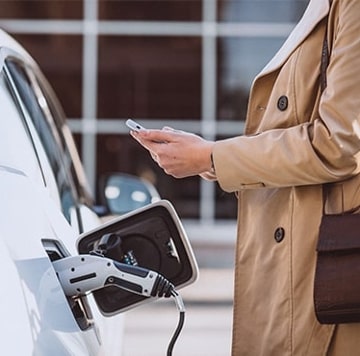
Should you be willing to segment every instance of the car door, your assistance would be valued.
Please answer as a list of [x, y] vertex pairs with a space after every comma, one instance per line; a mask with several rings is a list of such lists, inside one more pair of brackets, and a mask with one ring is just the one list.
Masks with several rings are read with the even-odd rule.
[[[92, 221], [84, 216], [90, 216], [92, 200], [87, 188], [86, 179], [70, 132], [64, 118], [61, 108], [56, 99], [56, 97], [45, 79], [37, 68], [26, 64], [17, 57], [13, 55], [6, 58], [6, 67], [10, 75], [23, 108], [35, 129], [45, 153], [56, 183], [56, 187], [51, 187], [50, 181], [47, 183], [53, 191], [57, 190], [60, 200], [62, 211], [64, 215], [71, 225], [77, 227], [80, 233], [94, 227], [99, 223], [96, 214], [92, 214]], [[86, 213], [81, 213], [85, 206], [90, 210]], [[46, 180], [51, 174], [47, 174], [45, 177]]]

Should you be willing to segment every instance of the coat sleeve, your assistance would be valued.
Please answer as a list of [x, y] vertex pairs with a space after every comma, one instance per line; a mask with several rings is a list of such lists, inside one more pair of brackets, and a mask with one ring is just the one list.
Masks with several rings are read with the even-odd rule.
[[331, 55], [327, 73], [327, 87], [323, 93], [320, 101], [317, 118], [311, 122], [306, 122], [292, 127], [269, 130], [250, 136], [242, 136], [216, 142], [213, 152], [214, 162], [219, 183], [224, 190], [229, 192], [242, 189], [264, 187], [279, 187], [318, 184], [342, 180], [360, 173], [360, 76], [359, 72], [360, 56], [360, 22], [358, 18], [360, 11], [360, 0], [336, 0], [333, 4], [330, 20], [333, 29]]

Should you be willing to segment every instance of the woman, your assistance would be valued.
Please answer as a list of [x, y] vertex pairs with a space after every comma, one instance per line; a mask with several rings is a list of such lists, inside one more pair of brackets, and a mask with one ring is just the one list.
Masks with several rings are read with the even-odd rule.
[[[313, 301], [313, 288], [318, 230], [323, 210], [323, 183], [331, 183], [325, 203], [326, 213], [340, 213], [360, 206], [360, 177], [360, 81], [358, 68], [360, 63], [360, 0], [332, 0], [331, 9], [328, 0], [311, 0], [303, 17], [277, 54], [255, 79], [250, 96], [245, 135], [215, 142], [207, 141], [195, 135], [169, 129], [132, 132], [133, 137], [150, 151], [153, 158], [167, 173], [177, 177], [184, 177], [198, 174], [207, 179], [216, 179], [224, 191], [238, 193], [238, 234], [236, 259], [232, 355], [358, 355], [360, 351], [360, 324], [321, 325], [316, 319]], [[330, 57], [327, 69], [327, 86], [323, 92], [320, 88], [320, 67], [322, 49], [326, 26]]]

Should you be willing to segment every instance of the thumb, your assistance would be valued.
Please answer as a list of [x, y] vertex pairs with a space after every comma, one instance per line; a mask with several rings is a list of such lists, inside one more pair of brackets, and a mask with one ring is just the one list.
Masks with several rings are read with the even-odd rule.
[[173, 128], [168, 126], [164, 126], [162, 129], [162, 130], [167, 131], [177, 131]]
[[167, 130], [150, 129], [146, 130], [142, 130], [136, 133], [137, 136], [142, 139], [159, 143], [162, 142], [162, 143], [174, 141], [175, 137], [175, 130]]
[[184, 131], [182, 130], [175, 129], [171, 127], [167, 126], [166, 126], [161, 130], [168, 131], [179, 133], [184, 133]]

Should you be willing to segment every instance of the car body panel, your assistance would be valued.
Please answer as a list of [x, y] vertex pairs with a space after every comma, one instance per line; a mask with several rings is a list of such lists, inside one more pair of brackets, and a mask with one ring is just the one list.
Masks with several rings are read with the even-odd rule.
[[[0, 194], [4, 208], [2, 212], [3, 221], [1, 225], [2, 242], [4, 246], [2, 253], [4, 257], [1, 261], [1, 274], [11, 281], [5, 285], [9, 293], [3, 293], [1, 308], [18, 314], [17, 317], [2, 318], [0, 335], [2, 339], [5, 331], [12, 335], [2, 342], [2, 347], [10, 350], [9, 354], [28, 354], [31, 348], [35, 354], [49, 354], [49, 348], [63, 354], [70, 354], [76, 350], [76, 355], [87, 355], [95, 345], [86, 345], [86, 339], [81, 335], [81, 331], [75, 321], [43, 245], [41, 239], [62, 239], [62, 243], [69, 242], [76, 237], [73, 229], [69, 227], [63, 216], [55, 209], [52, 201], [22, 172], [3, 168], [0, 172]], [[10, 342], [14, 335], [19, 336], [19, 327], [22, 335], [21, 342]], [[3, 300], [7, 296], [12, 299], [7, 303]], [[5, 340], [10, 343], [6, 347]]]
[[[92, 313], [92, 325], [88, 330], [82, 331], [76, 322], [42, 242], [48, 239], [59, 243], [72, 255], [77, 254], [75, 244], [77, 233], [68, 223], [48, 195], [45, 189], [39, 190], [23, 172], [0, 166], [0, 193], [2, 204], [7, 209], [2, 209], [2, 223], [0, 228], [1, 242], [1, 269], [0, 276], [8, 293], [2, 293], [0, 335], [2, 342], [2, 350], [10, 350], [5, 354], [27, 355], [31, 349], [31, 354], [42, 355], [120, 355], [123, 342], [123, 319], [121, 315], [114, 318], [104, 318], [98, 311], [92, 296], [87, 297]], [[22, 342], [16, 342], [21, 334]], [[18, 236], [25, 237], [17, 240]]]
[[83, 298], [87, 313], [86, 317], [88, 326], [82, 329], [75, 318], [68, 299], [64, 294], [51, 262], [46, 245], [61, 246], [61, 250], [71, 255], [77, 254], [75, 243], [79, 233], [92, 229], [100, 224], [100, 220], [89, 204], [86, 179], [70, 132], [63, 117], [57, 118], [64, 145], [74, 169], [71, 173], [77, 191], [75, 204], [68, 220], [63, 215], [58, 185], [46, 152], [36, 129], [18, 94], [6, 63], [6, 58], [14, 58], [39, 81], [61, 116], [61, 109], [50, 87], [37, 65], [22, 46], [0, 29], [0, 107], [1, 113], [0, 128], [0, 195], [1, 199], [0, 238], [0, 274], [3, 285], [1, 292], [0, 316], [2, 321], [0, 325], [0, 337], [3, 354], [14, 355], [121, 355], [123, 340], [123, 316], [112, 318], [105, 318], [99, 311], [91, 294]]

